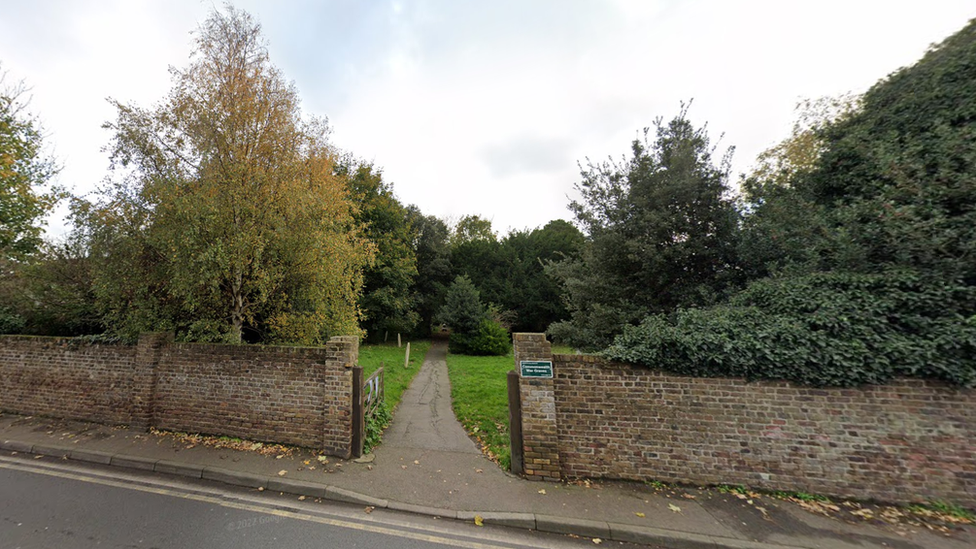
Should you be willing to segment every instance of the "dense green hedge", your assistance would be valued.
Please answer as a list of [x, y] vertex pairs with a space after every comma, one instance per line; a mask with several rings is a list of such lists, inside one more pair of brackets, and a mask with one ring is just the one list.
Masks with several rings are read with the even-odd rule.
[[958, 386], [976, 387], [976, 318], [966, 319], [953, 312], [957, 303], [976, 300], [972, 287], [935, 285], [909, 273], [874, 275], [835, 273], [820, 273], [802, 277], [760, 280], [735, 297], [728, 305], [706, 309], [681, 310], [671, 316], [657, 315], [648, 317], [641, 325], [627, 328], [603, 354], [610, 359], [631, 362], [690, 376], [731, 376], [752, 379], [779, 379], [817, 386], [851, 386], [882, 383], [899, 376], [939, 379]]
[[488, 319], [483, 319], [475, 331], [469, 334], [461, 333], [451, 333], [449, 343], [449, 350], [453, 353], [460, 354], [490, 356], [507, 354], [511, 348], [511, 341], [507, 330], [498, 322]]

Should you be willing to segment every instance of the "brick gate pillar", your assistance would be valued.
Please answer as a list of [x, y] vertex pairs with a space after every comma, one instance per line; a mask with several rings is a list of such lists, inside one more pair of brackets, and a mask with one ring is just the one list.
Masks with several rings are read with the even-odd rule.
[[513, 337], [515, 368], [521, 377], [519, 382], [522, 422], [522, 441], [524, 453], [524, 473], [527, 478], [535, 480], [557, 480], [561, 478], [561, 467], [558, 449], [558, 442], [554, 388], [554, 379], [550, 377], [527, 377], [521, 366], [522, 361], [552, 361], [551, 345], [542, 333], [514, 333]]

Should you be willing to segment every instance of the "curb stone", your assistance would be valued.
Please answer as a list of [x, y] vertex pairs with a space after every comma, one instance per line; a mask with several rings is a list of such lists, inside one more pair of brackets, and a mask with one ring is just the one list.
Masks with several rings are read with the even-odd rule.
[[142, 470], [153, 471], [156, 465], [159, 460], [147, 458], [117, 454], [111, 457], [110, 465]]
[[317, 498], [330, 499], [328, 492], [328, 486], [324, 485], [316, 485], [311, 483], [286, 479], [278, 479], [272, 478], [268, 480], [267, 490], [282, 492]]
[[71, 449], [58, 446], [38, 445], [34, 444], [32, 448], [31, 453], [60, 458], [61, 457], [66, 457], [70, 455]]
[[17, 441], [5, 440], [0, 443], [0, 449], [16, 452], [31, 453], [34, 445]]
[[574, 535], [616, 541], [654, 545], [663, 545], [677, 549], [804, 549], [799, 547], [772, 544], [630, 525], [525, 513], [456, 511], [390, 501], [373, 497], [336, 487], [307, 482], [273, 478], [215, 467], [204, 467], [178, 462], [94, 451], [75, 450], [31, 444], [18, 441], [4, 440], [0, 442], [0, 450], [50, 456], [64, 455], [73, 460], [111, 465], [216, 481], [235, 486], [266, 489], [342, 502], [473, 522], [475, 514], [481, 516], [485, 523], [501, 526], [532, 529], [542, 532]]
[[268, 477], [237, 471], [214, 467], [203, 467], [201, 479], [218, 481], [228, 484], [246, 487], [257, 488], [266, 488], [269, 480]]
[[535, 514], [510, 512], [481, 512], [457, 511], [457, 519], [463, 521], [472, 522], [476, 516], [480, 516], [485, 524], [492, 524], [496, 525], [536, 530], [536, 518]]
[[331, 500], [354, 504], [372, 506], [378, 508], [388, 508], [390, 503], [388, 500], [376, 498], [368, 496], [333, 486], [326, 487], [326, 498]]
[[72, 460], [106, 465], [110, 465], [113, 454], [105, 452], [72, 449], [68, 457], [68, 458]]
[[458, 519], [458, 512], [451, 510], [439, 508], [389, 501], [387, 508], [393, 510], [401, 511], [430, 516], [454, 519]]
[[158, 473], [170, 474], [199, 479], [203, 478], [202, 476], [204, 467], [166, 460], [161, 460], [155, 463], [154, 471]]
[[548, 532], [567, 534], [573, 534], [593, 538], [610, 539], [611, 530], [609, 524], [605, 522], [579, 519], [573, 519], [561, 517], [536, 514], [536, 530]]

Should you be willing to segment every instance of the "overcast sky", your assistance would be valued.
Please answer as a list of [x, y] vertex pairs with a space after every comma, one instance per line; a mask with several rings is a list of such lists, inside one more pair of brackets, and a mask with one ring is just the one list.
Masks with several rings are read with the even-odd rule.
[[[883, 76], [920, 58], [928, 46], [961, 29], [976, 13], [973, 0], [883, 1], [651, 1], [499, 0], [363, 1], [238, 0], [234, 5], [251, 13], [262, 25], [272, 60], [298, 88], [305, 112], [330, 118], [334, 144], [381, 167], [401, 200], [445, 219], [475, 214], [491, 219], [498, 231], [538, 227], [555, 218], [571, 218], [566, 206], [580, 173], [576, 162], [623, 155], [640, 129], [677, 113], [681, 102], [694, 98], [689, 117], [725, 146], [735, 146], [734, 173], [746, 172], [758, 153], [788, 135], [798, 99], [862, 92]], [[147, 107], [163, 98], [171, 85], [166, 67], [187, 65], [193, 32], [216, 3], [193, 0], [0, 0], [0, 59], [9, 83], [22, 80], [33, 89], [30, 110], [42, 120], [52, 150], [63, 167], [58, 181], [79, 195], [91, 192], [107, 174], [108, 159], [101, 149], [111, 137], [100, 125], [115, 117], [106, 97]], [[64, 219], [54, 218], [51, 232], [63, 231]]]

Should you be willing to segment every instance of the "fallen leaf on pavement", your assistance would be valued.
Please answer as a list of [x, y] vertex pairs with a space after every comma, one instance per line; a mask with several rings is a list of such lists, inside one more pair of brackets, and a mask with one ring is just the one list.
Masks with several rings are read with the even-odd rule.
[[375, 507], [371, 506], [367, 506], [366, 508], [365, 506], [364, 512], [367, 514], [371, 514]]
[[286, 456], [283, 454], [281, 454], [276, 456], [276, 459], [282, 459]]
[[646, 516], [645, 513], [641, 512], [635, 512], [635, 515], [638, 517], [643, 518]]
[[326, 464], [330, 462], [326, 456], [318, 456], [317, 459], [320, 463]]
[[415, 465], [419, 465], [420, 464], [419, 460], [414, 460], [414, 462], [413, 462]]
[[483, 473], [483, 470], [481, 469], [475, 469], [475, 472], [478, 473]]
[[681, 512], [681, 508], [678, 506], [673, 504], [669, 504], [668, 506], [671, 511], [674, 512], [679, 513]]
[[405, 469], [403, 470], [407, 469], [407, 466], [406, 465], [401, 465], [401, 469]]
[[545, 489], [541, 489], [537, 492], [540, 494], [544, 495], [546, 494], [546, 490]]
[[306, 498], [306, 496], [302, 495], [303, 496], [299, 496], [298, 499], [300, 501], [304, 501]]
[[287, 470], [282, 470], [278, 472], [279, 477], [280, 476], [283, 476], [287, 474]]
[[474, 520], [474, 524], [478, 526], [483, 526], [483, 518], [479, 515], [475, 515]]
[[691, 494], [683, 494], [682, 497], [688, 499], [694, 499], [697, 497]]
[[305, 465], [310, 465], [310, 460], [304, 460], [303, 463]]
[[593, 543], [598, 545], [601, 544], [603, 540], [600, 538], [593, 538], [592, 541]]
[[263, 487], [258, 487], [258, 491], [261, 492], [262, 492], [266, 489]]

